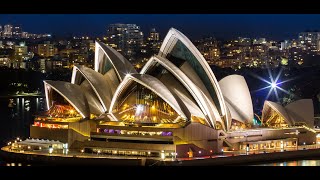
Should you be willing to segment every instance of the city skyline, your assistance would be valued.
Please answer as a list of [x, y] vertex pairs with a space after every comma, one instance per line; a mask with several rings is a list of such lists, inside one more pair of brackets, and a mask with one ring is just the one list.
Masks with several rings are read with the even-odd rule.
[[238, 37], [245, 37], [254, 38], [263, 37], [276, 40], [293, 39], [297, 39], [299, 32], [308, 31], [320, 30], [320, 25], [317, 21], [320, 15], [286, 14], [209, 14], [119, 14], [74, 14], [70, 15], [56, 14], [2, 14], [0, 17], [0, 23], [2, 26], [6, 24], [19, 25], [26, 31], [36, 33], [49, 33], [60, 37], [64, 37], [70, 35], [82, 36], [83, 35], [100, 37], [106, 34], [107, 25], [115, 23], [121, 23], [136, 24], [141, 27], [143, 33], [148, 33], [151, 28], [156, 28], [160, 35], [164, 35], [167, 29], [171, 27], [175, 27], [182, 30], [193, 39], [198, 39], [204, 36], [212, 36], [224, 39], [230, 39]]

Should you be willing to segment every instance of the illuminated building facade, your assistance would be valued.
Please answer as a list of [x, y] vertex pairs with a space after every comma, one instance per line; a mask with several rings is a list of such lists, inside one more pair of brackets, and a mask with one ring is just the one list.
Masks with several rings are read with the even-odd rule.
[[13, 67], [20, 68], [26, 68], [22, 66], [24, 66], [23, 60], [29, 60], [27, 59], [31, 58], [29, 54], [28, 53], [28, 47], [24, 44], [26, 43], [22, 42], [18, 45], [15, 45], [14, 48], [14, 59], [12, 61]]
[[[316, 141], [316, 134], [313, 129], [313, 106], [311, 100], [303, 100], [292, 103], [285, 107], [266, 101], [262, 121], [262, 127], [254, 127], [252, 102], [248, 86], [244, 78], [238, 75], [229, 75], [218, 82], [211, 68], [198, 50], [185, 35], [175, 29], [171, 28], [165, 38], [158, 55], [152, 56], [139, 73], [133, 67], [126, 58], [114, 49], [100, 42], [95, 42], [95, 61], [94, 70], [83, 66], [74, 66], [71, 82], [49, 81], [44, 81], [48, 112], [35, 118], [35, 122], [31, 127], [31, 138], [56, 140], [71, 145], [70, 148], [90, 153], [99, 153], [122, 156], [170, 157], [193, 157], [209, 155], [213, 153], [220, 153], [226, 150], [253, 150], [286, 148], [295, 148], [301, 143], [311, 144]], [[308, 110], [296, 109], [301, 105]]]
[[299, 42], [302, 48], [303, 46], [304, 50], [306, 50], [315, 51], [313, 52], [319, 51], [320, 47], [319, 48], [320, 32], [312, 32], [308, 31], [310, 32], [303, 32], [299, 33]]
[[3, 35], [3, 37], [7, 38], [11, 38], [13, 33], [13, 26], [8, 24], [4, 26]]
[[155, 28], [152, 28], [147, 39], [147, 45], [152, 54], [155, 54], [160, 51], [159, 50], [161, 46], [160, 36], [159, 32], [157, 32]]
[[38, 44], [37, 51], [37, 53], [40, 55], [38, 56], [45, 57], [51, 57], [58, 53], [58, 51], [56, 47], [48, 41], [48, 42], [43, 43], [45, 44]]
[[12, 36], [15, 38], [21, 38], [22, 36], [22, 30], [21, 26], [14, 26], [13, 29]]
[[137, 52], [141, 49], [143, 42], [143, 33], [140, 29], [140, 27], [135, 24], [121, 24], [117, 23], [119, 24], [111, 24], [108, 26], [107, 33], [107, 44], [112, 47], [121, 52], [127, 57], [129, 57], [129, 61], [134, 60], [134, 58], [133, 58]]

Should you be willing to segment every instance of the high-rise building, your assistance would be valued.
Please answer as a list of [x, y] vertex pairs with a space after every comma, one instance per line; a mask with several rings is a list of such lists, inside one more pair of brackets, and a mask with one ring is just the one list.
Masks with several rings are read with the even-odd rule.
[[94, 51], [95, 49], [95, 45], [94, 41], [90, 42], [89, 43], [89, 50]]
[[300, 33], [299, 34], [299, 43], [301, 47], [305, 50], [310, 51], [317, 51], [318, 45], [318, 41], [320, 38], [320, 32], [302, 32]]
[[123, 51], [125, 48], [125, 39], [127, 28], [126, 24], [111, 24], [108, 26], [107, 33], [107, 44], [112, 47], [118, 51]]
[[134, 56], [140, 49], [143, 43], [143, 34], [141, 30], [140, 31], [140, 27], [135, 24], [121, 24], [117, 23], [119, 24], [110, 24], [108, 27], [106, 40], [108, 45], [116, 49], [117, 51], [122, 52], [122, 54], [128, 57], [130, 57], [130, 59], [134, 58]]
[[21, 66], [23, 61], [28, 59], [29, 58], [28, 53], [28, 48], [25, 44], [24, 42], [20, 43], [18, 44], [20, 45], [15, 45], [14, 48], [15, 51], [14, 56], [14, 61], [12, 62], [14, 67], [21, 67], [19, 68], [23, 67]]
[[284, 40], [286, 41], [282, 41], [280, 46], [280, 50], [285, 50], [289, 48], [290, 47], [290, 43], [289, 40]]
[[10, 38], [12, 37], [13, 26], [9, 24], [8, 24], [4, 26], [3, 35], [3, 37]]
[[156, 28], [152, 28], [149, 35], [148, 40], [149, 41], [159, 41], [160, 40], [159, 33], [154, 29]]
[[160, 39], [159, 32], [156, 31], [155, 28], [152, 28], [149, 35], [147, 39], [147, 45], [149, 48], [149, 52], [150, 50], [152, 54], [153, 54], [159, 51], [161, 44]]
[[15, 45], [14, 47], [15, 51], [15, 55], [18, 56], [22, 56], [28, 53], [27, 52], [28, 47], [24, 44], [26, 43], [21, 42], [23, 43], [18, 44], [20, 45]]
[[58, 53], [58, 51], [56, 47], [48, 41], [47, 41], [43, 44], [38, 44], [38, 48], [37, 50], [39, 55], [43, 57], [51, 57]]
[[13, 27], [12, 36], [15, 38], [21, 38], [22, 36], [22, 30], [21, 26], [15, 26]]

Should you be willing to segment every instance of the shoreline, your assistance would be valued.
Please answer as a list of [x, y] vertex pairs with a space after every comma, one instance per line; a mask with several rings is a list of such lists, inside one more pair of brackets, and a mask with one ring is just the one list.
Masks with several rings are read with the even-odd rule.
[[20, 94], [16, 95], [0, 95], [0, 98], [11, 98], [26, 97], [45, 97], [45, 95], [39, 94]]
[[207, 166], [224, 165], [228, 166], [255, 165], [271, 163], [279, 162], [284, 161], [298, 160], [311, 159], [315, 159], [320, 158], [320, 149], [310, 149], [306, 150], [301, 150], [291, 151], [279, 152], [267, 153], [259, 154], [243, 155], [226, 157], [222, 157], [210, 159], [205, 159], [195, 160], [191, 162], [185, 161], [180, 165], [185, 166]]
[[63, 156], [52, 155], [36, 154], [28, 154], [20, 152], [15, 152], [6, 150], [6, 146], [1, 148], [0, 156], [4, 161], [9, 162], [13, 160], [25, 163], [48, 166], [63, 165], [75, 165], [79, 166], [86, 165], [95, 165], [130, 166], [222, 166], [255, 165], [285, 161], [296, 160], [311, 159], [315, 159], [320, 158], [320, 149], [311, 149], [291, 151], [278, 152], [258, 154], [241, 155], [222, 157], [207, 158], [201, 159], [183, 160], [179, 159], [175, 160], [170, 160], [162, 161], [158, 159], [154, 158], [135, 157], [129, 158], [113, 157], [85, 157]]

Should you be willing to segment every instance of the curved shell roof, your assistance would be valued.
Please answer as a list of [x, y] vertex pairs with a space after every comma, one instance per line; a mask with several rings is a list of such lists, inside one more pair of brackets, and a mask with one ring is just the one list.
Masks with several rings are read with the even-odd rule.
[[93, 90], [91, 85], [90, 84], [87, 80], [84, 80], [81, 84], [80, 86], [88, 101], [89, 106], [90, 110], [90, 113], [95, 114], [101, 114], [105, 113], [104, 107], [103, 107], [98, 98]]
[[305, 123], [308, 127], [313, 128], [314, 124], [314, 110], [313, 103], [312, 99], [302, 99], [293, 102], [284, 107], [277, 103], [269, 101], [265, 101], [264, 108], [263, 106], [262, 119], [263, 119], [268, 108], [271, 108], [281, 114], [289, 125], [293, 125], [296, 123]]
[[[252, 124], [253, 115], [253, 111], [250, 94], [246, 83], [243, 77], [235, 75], [224, 78], [219, 83], [207, 62], [198, 50], [187, 37], [177, 30], [171, 27], [160, 49], [159, 55], [152, 57], [143, 68], [139, 75], [127, 59], [114, 49], [101, 42], [95, 42], [95, 61], [94, 70], [86, 67], [78, 66], [74, 67], [71, 83], [55, 81], [45, 81], [45, 86], [53, 89], [60, 94], [78, 110], [83, 117], [88, 117], [90, 114], [90, 106], [92, 112], [108, 112], [112, 117], [112, 108], [115, 103], [117, 98], [128, 85], [133, 82], [139, 83], [154, 92], [165, 101], [183, 118], [188, 119], [193, 115], [206, 119], [208, 125], [214, 127], [218, 121], [222, 124], [224, 130], [228, 130], [231, 123], [231, 118], [241, 121], [246, 121]], [[148, 74], [148, 70], [158, 62], [166, 71], [172, 73], [160, 80]], [[266, 105], [283, 113], [286, 118], [290, 119], [282, 109], [271, 102]], [[179, 88], [174, 86], [174, 82], [179, 82]], [[166, 82], [163, 80], [170, 80], [171, 77], [172, 82]]]
[[180, 107], [178, 102], [176, 99], [164, 84], [156, 78], [152, 76], [145, 74], [129, 74], [131, 75], [127, 75], [123, 81], [119, 86], [112, 101], [110, 108], [109, 113], [112, 113], [112, 109], [115, 102], [118, 96], [119, 96], [121, 92], [126, 86], [134, 81], [146, 87], [155, 93], [169, 104], [182, 118], [187, 119], [187, 118]]
[[312, 99], [301, 99], [291, 103], [286, 106], [285, 107], [285, 108], [288, 113], [290, 117], [293, 122], [302, 122], [306, 123], [309, 127], [313, 127], [314, 125], [314, 110], [313, 103]]
[[79, 86], [75, 84], [72, 84], [68, 82], [58, 81], [52, 81], [46, 80], [48, 81], [44, 81], [45, 87], [46, 96], [48, 108], [48, 110], [50, 105], [48, 101], [52, 102], [51, 101], [48, 96], [48, 92], [49, 88], [53, 89], [67, 100], [81, 115], [84, 118], [90, 117], [90, 111], [88, 103], [86, 97]]
[[[108, 83], [104, 78], [103, 75], [97, 72], [90, 68], [82, 66], [74, 66], [74, 71], [79, 71], [83, 77], [87, 80], [96, 94], [100, 102], [104, 108], [105, 113], [108, 109], [110, 105], [112, 96], [112, 93]], [[70, 82], [74, 84], [77, 78], [80, 78], [75, 76], [78, 74], [75, 72], [73, 72], [72, 81]]]
[[128, 60], [122, 55], [114, 49], [108, 46], [101, 42], [96, 41], [95, 47], [96, 45], [95, 56], [95, 71], [100, 72], [101, 72], [99, 68], [100, 59], [99, 56], [99, 49], [101, 49], [108, 58], [107, 58], [110, 62], [115, 70], [121, 82], [126, 75], [126, 74], [130, 74], [137, 73], [137, 72]]
[[287, 113], [284, 107], [277, 103], [269, 101], [265, 101], [263, 108], [262, 117], [262, 121], [264, 121], [264, 116], [265, 114], [268, 109], [269, 108], [270, 108], [279, 113], [289, 125], [292, 125], [293, 124], [291, 120], [289, 115]]
[[[222, 121], [220, 117], [219, 113], [215, 107], [210, 107], [210, 105], [215, 106], [208, 101], [202, 91], [182, 72], [182, 71], [166, 58], [159, 56], [153, 56], [143, 68], [140, 73], [143, 74], [148, 73], [148, 70], [152, 67], [153, 63], [157, 62], [159, 63], [177, 78], [182, 84], [190, 93], [196, 101], [203, 114], [207, 115], [209, 118], [207, 121], [208, 124], [213, 127], [215, 125], [216, 121]], [[189, 107], [189, 102], [183, 100], [186, 98], [181, 98], [181, 100], [185, 102], [186, 106]]]
[[[166, 36], [160, 49], [159, 56], [165, 57], [173, 51], [178, 42], [183, 46], [188, 49], [187, 51], [192, 54], [184, 55], [185, 59], [189, 61], [191, 68], [185, 67], [181, 67], [182, 69], [185, 68], [190, 70], [190, 71], [182, 71], [190, 78], [194, 80], [192, 81], [200, 87], [203, 92], [207, 95], [207, 90], [211, 96], [207, 98], [212, 101], [213, 100], [216, 107], [221, 114], [221, 116], [225, 116], [227, 119], [226, 112], [227, 112], [226, 107], [223, 96], [218, 83], [210, 67], [204, 58], [198, 50], [188, 38], [183, 34], [177, 30], [173, 28], [171, 28]], [[191, 69], [194, 69], [196, 73], [199, 77], [201, 79], [202, 83], [199, 82], [195, 76], [191, 73]], [[206, 89], [201, 85], [203, 83]]]
[[238, 120], [238, 121], [252, 124], [253, 122], [253, 108], [251, 96], [246, 82], [243, 76], [237, 75], [230, 75], [226, 77], [219, 81], [220, 88], [223, 93], [224, 98], [228, 108], [230, 111], [232, 119]]

